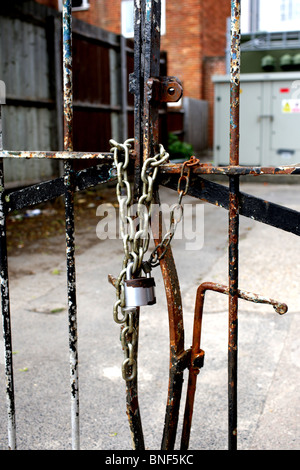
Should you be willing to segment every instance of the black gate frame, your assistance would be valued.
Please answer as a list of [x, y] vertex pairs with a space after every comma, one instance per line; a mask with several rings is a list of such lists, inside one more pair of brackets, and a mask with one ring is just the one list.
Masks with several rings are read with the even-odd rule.
[[[239, 216], [242, 215], [285, 231], [300, 235], [300, 223], [299, 212], [240, 192], [238, 179], [243, 175], [300, 175], [300, 167], [259, 167], [239, 166], [239, 107], [240, 85], [240, 0], [231, 0], [231, 62], [229, 166], [222, 167], [200, 164], [193, 169], [189, 184], [188, 194], [203, 201], [228, 210], [229, 216], [228, 228], [229, 240], [228, 267], [229, 286], [219, 286], [209, 283], [199, 286], [195, 311], [194, 340], [192, 349], [184, 350], [184, 331], [180, 287], [170, 246], [160, 263], [167, 298], [170, 332], [170, 364], [169, 387], [162, 446], [162, 450], [173, 450], [175, 443], [184, 369], [188, 367], [190, 374], [184, 428], [181, 445], [183, 449], [188, 447], [196, 375], [203, 364], [204, 353], [200, 348], [201, 320], [205, 290], [209, 289], [227, 294], [229, 298], [228, 352], [228, 438], [230, 451], [237, 449], [237, 418], [238, 298], [242, 297], [255, 302], [271, 303], [280, 314], [285, 313], [286, 306], [260, 296], [240, 291], [238, 286]], [[5, 354], [6, 391], [8, 412], [8, 449], [16, 449], [16, 432], [10, 311], [6, 235], [6, 217], [9, 212], [56, 198], [65, 195], [67, 279], [68, 283], [71, 415], [72, 419], [72, 446], [75, 450], [80, 448], [79, 417], [76, 281], [74, 238], [74, 192], [116, 179], [112, 153], [86, 153], [73, 151], [72, 62], [72, 21], [71, 0], [64, 0], [63, 11], [64, 152], [17, 152], [1, 150], [0, 157], [0, 256], [2, 313]], [[181, 93], [179, 81], [172, 77], [160, 77], [159, 65], [160, 49], [160, 0], [142, 0], [135, 3], [134, 73], [130, 76], [130, 88], [135, 97], [134, 111], [135, 117], [135, 144], [130, 156], [134, 182], [135, 197], [139, 196], [141, 189], [140, 171], [143, 162], [158, 150], [158, 117], [160, 101], [174, 100], [174, 90], [177, 100]], [[40, 159], [47, 158], [61, 159], [64, 163], [64, 177], [45, 182], [8, 193], [5, 189], [4, 180], [3, 161], [8, 158]], [[140, 450], [145, 449], [137, 399], [137, 383], [136, 379], [127, 384], [127, 405], [130, 424], [133, 436], [133, 447]], [[182, 164], [163, 164], [159, 171], [158, 184], [177, 190]], [[73, 164], [76, 159], [95, 160], [95, 166], [81, 171], [74, 171]], [[229, 188], [205, 179], [202, 175], [221, 175], [229, 180]], [[159, 202], [158, 185], [156, 191], [156, 201]], [[2, 129], [0, 147], [2, 149]], [[156, 245], [161, 241], [157, 238]]]

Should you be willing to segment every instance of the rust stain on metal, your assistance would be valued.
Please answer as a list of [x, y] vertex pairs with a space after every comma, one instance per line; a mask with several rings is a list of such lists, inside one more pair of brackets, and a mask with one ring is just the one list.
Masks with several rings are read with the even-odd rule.
[[6, 158], [29, 159], [60, 159], [64, 160], [83, 159], [101, 159], [104, 164], [104, 162], [111, 163], [113, 160], [113, 154], [109, 153], [74, 152], [69, 150], [64, 151], [54, 152], [48, 151], [24, 151], [20, 152], [4, 151], [0, 153], [0, 158]]
[[[169, 376], [168, 393], [165, 418], [164, 430], [161, 449], [165, 450], [171, 450], [174, 448], [178, 423], [179, 411], [183, 381], [183, 372], [182, 363], [185, 356], [184, 345], [184, 332], [182, 304], [180, 287], [175, 263], [170, 246], [168, 246], [167, 251], [160, 261], [160, 266], [162, 274], [167, 302], [169, 323], [170, 351], [170, 361]], [[156, 246], [162, 241], [161, 227], [161, 223], [152, 223], [154, 241]], [[155, 202], [160, 203], [157, 192], [155, 195]], [[158, 213], [155, 217], [159, 217]]]
[[[293, 166], [269, 167], [244, 166], [234, 165], [218, 167], [207, 163], [199, 163], [193, 170], [194, 173], [198, 175], [205, 174], [234, 176], [238, 176], [251, 175], [255, 176], [266, 175], [295, 175], [300, 174], [300, 166], [297, 165]], [[182, 166], [184, 164], [176, 164], [168, 163], [160, 166], [159, 170], [161, 174], [177, 174], [181, 172]]]
[[230, 137], [230, 161], [231, 165], [239, 165], [239, 112], [240, 108], [239, 104], [240, 96], [240, 25], [240, 0], [231, 0], [231, 39], [230, 62]]

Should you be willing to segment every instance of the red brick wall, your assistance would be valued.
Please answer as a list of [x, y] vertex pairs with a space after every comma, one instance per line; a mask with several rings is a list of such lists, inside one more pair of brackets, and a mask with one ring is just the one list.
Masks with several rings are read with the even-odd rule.
[[208, 0], [201, 2], [203, 4], [202, 11], [202, 22], [201, 22], [203, 34], [203, 44], [204, 56], [225, 56], [227, 19], [231, 14], [231, 4], [230, 0]]
[[225, 56], [226, 40], [226, 18], [230, 16], [230, 11], [231, 5], [229, 0], [185, 0], [184, 2], [180, 1], [174, 2], [167, 1], [166, 12], [166, 35], [162, 37], [161, 45], [163, 50], [166, 50], [168, 54], [168, 71], [169, 75], [174, 75], [182, 80], [184, 88], [184, 95], [190, 97], [198, 99], [205, 99], [203, 90], [205, 70], [204, 69], [206, 57]]
[[101, 28], [115, 33], [120, 35], [121, 27], [121, 0], [90, 0], [90, 10], [73, 12], [73, 16], [83, 21], [85, 21], [93, 25], [101, 27]]
[[184, 2], [180, 1], [167, 1], [166, 12], [166, 35], [161, 37], [161, 48], [167, 52], [168, 64], [168, 74], [176, 76], [182, 81], [184, 89], [184, 95], [196, 98], [201, 98], [202, 76], [202, 71], [201, 60], [203, 52], [203, 46], [201, 38], [202, 34], [199, 21], [201, 16], [202, 0], [185, 0]]
[[[121, 21], [120, 23], [121, 11], [121, 0], [90, 0], [90, 8], [87, 10], [77, 11], [73, 11], [73, 16], [81, 20], [93, 25], [97, 26], [115, 33], [120, 35]], [[58, 0], [34, 0], [38, 3], [49, 6], [49, 7], [54, 9], [58, 9]]]
[[[161, 47], [168, 53], [168, 74], [177, 76], [183, 83], [185, 96], [200, 99], [204, 98], [203, 91], [205, 70], [205, 57], [214, 57], [225, 56], [226, 38], [226, 18], [230, 16], [230, 8], [231, 4], [229, 0], [180, 0], [174, 1], [166, 0], [166, 35], [162, 36]], [[118, 34], [121, 30], [121, 0], [91, 0], [89, 10], [73, 12], [74, 17]], [[58, 0], [35, 0], [38, 2], [49, 6], [57, 9]]]
[[[168, 74], [177, 76], [183, 82], [184, 96], [199, 99], [209, 100], [210, 115], [209, 130], [209, 145], [212, 146], [213, 126], [213, 85], [211, 81], [211, 75], [225, 73], [226, 23], [227, 19], [230, 15], [231, 4], [230, 0], [180, 0], [174, 1], [166, 0], [166, 33], [161, 39], [161, 49], [167, 52], [168, 64]], [[121, 30], [121, 0], [91, 0], [89, 10], [78, 12], [73, 12], [74, 17], [118, 34]], [[58, 0], [35, 0], [41, 3], [46, 4], [57, 9]]]

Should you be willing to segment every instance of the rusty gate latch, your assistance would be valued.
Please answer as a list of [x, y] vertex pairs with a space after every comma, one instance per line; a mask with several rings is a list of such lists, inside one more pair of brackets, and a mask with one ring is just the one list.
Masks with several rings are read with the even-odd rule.
[[[157, 78], [150, 77], [147, 81], [145, 87], [145, 93], [149, 102], [178, 102], [183, 94], [183, 87], [181, 81], [177, 77], [171, 76], [165, 76]], [[133, 72], [129, 76], [129, 92], [135, 95], [136, 91], [137, 80]]]
[[161, 77], [157, 78], [151, 78], [147, 80], [146, 85], [146, 90], [145, 90], [149, 102], [151, 101], [167, 103], [168, 102], [178, 102], [183, 94], [183, 88], [181, 83], [179, 79], [175, 77]]

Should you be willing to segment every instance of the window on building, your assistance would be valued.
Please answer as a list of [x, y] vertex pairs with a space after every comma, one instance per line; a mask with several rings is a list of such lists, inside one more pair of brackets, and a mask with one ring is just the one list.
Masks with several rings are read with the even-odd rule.
[[242, 33], [245, 33], [261, 31], [270, 32], [295, 31], [300, 30], [300, 0], [241, 0], [241, 27]]
[[[72, 0], [72, 9], [75, 11], [80, 11], [89, 9], [90, 5], [90, 1], [88, 0]], [[62, 11], [63, 7], [63, 0], [58, 0], [58, 2], [59, 10]]]
[[[122, 0], [121, 5], [121, 24], [122, 30], [121, 32], [124, 37], [132, 38], [134, 35], [134, 0]], [[166, 31], [166, 0], [161, 0], [161, 35], [164, 35]]]
[[[300, 30], [300, 0], [274, 0], [270, 1], [264, 0], [260, 0], [260, 17], [259, 26], [261, 31], [285, 31]], [[269, 13], [272, 11], [272, 14]]]
[[281, 20], [284, 21], [296, 20], [299, 19], [300, 11], [300, 3], [299, 1], [291, 0], [282, 0], [281, 3]]

